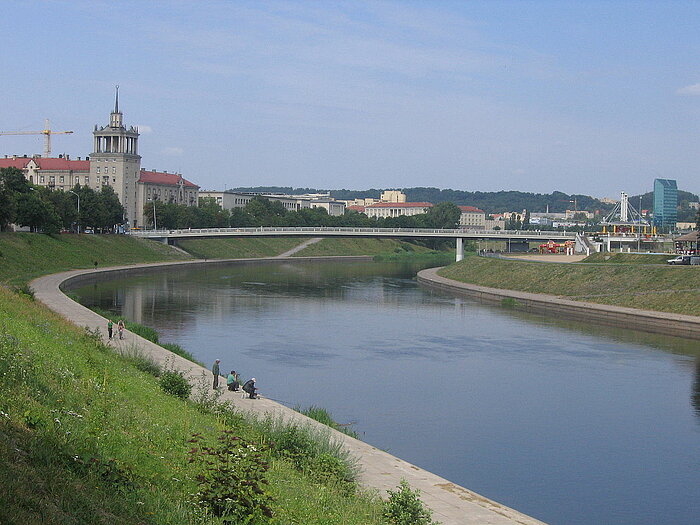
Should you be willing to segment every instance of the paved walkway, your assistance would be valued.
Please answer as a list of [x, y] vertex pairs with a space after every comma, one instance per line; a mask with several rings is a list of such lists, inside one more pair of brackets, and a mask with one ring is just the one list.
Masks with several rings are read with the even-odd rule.
[[309, 246], [323, 240], [321, 237], [316, 237], [310, 239], [291, 249], [277, 256], [278, 258], [287, 257], [291, 256], [296, 253], [299, 252]]
[[[384, 496], [387, 489], [395, 489], [403, 477], [412, 487], [421, 491], [421, 498], [426, 505], [433, 510], [433, 518], [445, 525], [543, 525], [539, 521], [493, 501], [365, 443], [322, 425], [301, 414], [271, 400], [263, 398], [255, 400], [245, 399], [238, 393], [224, 391], [220, 399], [232, 402], [236, 408], [262, 417], [269, 415], [315, 427], [330, 434], [344, 445], [357, 460], [361, 471], [359, 478], [364, 486], [377, 489]], [[134, 266], [92, 270], [76, 270], [47, 276], [34, 280], [31, 284], [36, 299], [77, 325], [94, 330], [98, 328], [106, 337], [106, 319], [66, 297], [60, 290], [61, 284], [70, 279], [79, 279], [88, 283], [90, 279], [103, 280], [111, 272], [126, 272]], [[127, 350], [135, 348], [158, 363], [182, 371], [194, 385], [201, 384], [212, 385], [213, 376], [210, 371], [132, 333], [126, 329], [124, 340], [106, 341], [118, 350]], [[138, 266], [157, 268], [175, 265], [220, 264], [220, 261], [187, 261], [178, 263], [159, 263]]]

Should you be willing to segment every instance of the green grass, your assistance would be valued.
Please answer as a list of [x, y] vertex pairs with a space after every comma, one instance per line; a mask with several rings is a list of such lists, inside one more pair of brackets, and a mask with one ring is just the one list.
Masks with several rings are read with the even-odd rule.
[[271, 257], [279, 255], [297, 246], [307, 239], [300, 237], [250, 237], [241, 238], [226, 237], [228, 238], [204, 239], [182, 239], [177, 241], [177, 246], [198, 258], [217, 259], [266, 257]]
[[[185, 524], [221, 522], [191, 503], [196, 487], [197, 466], [186, 461], [190, 435], [197, 432], [213, 442], [222, 429], [231, 429], [240, 437], [257, 442], [266, 441], [262, 427], [214, 404], [180, 400], [163, 392], [154, 376], [136, 369], [129, 357], [121, 357], [84, 332], [30, 300], [0, 288], [0, 522], [10, 524], [56, 523]], [[364, 524], [381, 523], [381, 504], [375, 497], [351, 494], [298, 469], [288, 460], [272, 455], [267, 476], [274, 502], [275, 517], [271, 523], [333, 523]]]
[[593, 254], [580, 262], [587, 263], [624, 264], [666, 264], [667, 260], [674, 257], [674, 255], [668, 254], [645, 254], [623, 253], [606, 253], [602, 252]]
[[489, 287], [555, 295], [583, 301], [700, 316], [700, 268], [687, 266], [657, 266], [646, 264], [586, 264], [542, 263], [467, 256], [464, 260], [440, 270], [439, 275], [460, 281]]
[[370, 256], [384, 254], [405, 253], [409, 252], [416, 253], [422, 253], [431, 252], [430, 249], [403, 241], [392, 239], [360, 238], [325, 238], [320, 241], [311, 245], [293, 255], [298, 257], [313, 256], [332, 256], [336, 255], [353, 256], [365, 255]]
[[95, 260], [100, 267], [137, 263], [182, 260], [190, 258], [162, 243], [134, 238], [126, 235], [84, 235], [65, 234], [52, 236], [28, 233], [0, 233], [0, 281], [16, 286], [20, 286], [39, 276], [72, 269], [93, 267]]

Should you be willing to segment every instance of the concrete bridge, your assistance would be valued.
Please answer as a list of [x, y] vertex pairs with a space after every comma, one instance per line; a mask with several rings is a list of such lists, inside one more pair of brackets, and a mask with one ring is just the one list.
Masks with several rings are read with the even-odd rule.
[[576, 240], [576, 232], [568, 232], [524, 230], [483, 230], [461, 229], [389, 228], [316, 227], [315, 227], [258, 227], [254, 228], [221, 228], [166, 230], [133, 230], [129, 233], [134, 236], [156, 240], [172, 245], [177, 239], [196, 238], [276, 236], [351, 237], [423, 238], [451, 238], [456, 240], [456, 261], [462, 260], [464, 254], [463, 243], [465, 239], [478, 241], [499, 240], [514, 243], [558, 241]]

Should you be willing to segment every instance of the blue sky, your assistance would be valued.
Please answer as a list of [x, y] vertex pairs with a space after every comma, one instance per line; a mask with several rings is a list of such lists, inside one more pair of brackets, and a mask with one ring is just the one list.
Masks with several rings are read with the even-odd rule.
[[[141, 127], [140, 152], [144, 168], [179, 172], [205, 189], [265, 185], [353, 189], [428, 186], [476, 191], [518, 190], [548, 193], [554, 191], [616, 197], [621, 190], [633, 194], [652, 190], [653, 178], [674, 178], [682, 190], [700, 192], [700, 1], [547, 1], [263, 2], [255, 1], [4, 1], [0, 27], [0, 63], [5, 74], [0, 101], [0, 131], [40, 130], [48, 117], [54, 130], [74, 130], [74, 134], [53, 137], [53, 152], [81, 156], [91, 153], [93, 125], [105, 125], [114, 102], [114, 85], [120, 84], [120, 104], [126, 124]], [[1, 136], [0, 155], [42, 153], [42, 136]]]

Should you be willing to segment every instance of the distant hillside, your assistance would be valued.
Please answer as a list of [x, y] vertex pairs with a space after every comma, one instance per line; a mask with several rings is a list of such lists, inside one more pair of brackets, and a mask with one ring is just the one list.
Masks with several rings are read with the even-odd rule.
[[[485, 192], [473, 192], [449, 189], [440, 189], [432, 187], [414, 187], [412, 188], [385, 188], [389, 189], [400, 189], [407, 195], [407, 199], [412, 202], [428, 202], [437, 203], [449, 201], [459, 205], [469, 205], [478, 207], [489, 213], [496, 213], [526, 209], [532, 212], [563, 212], [568, 209], [574, 209], [591, 211], [600, 210], [604, 213], [612, 210], [613, 205], [606, 204], [591, 196], [578, 194], [567, 194], [557, 191], [547, 194], [513, 191]], [[346, 200], [360, 198], [378, 198], [384, 189], [351, 190], [345, 189], [330, 190], [326, 189], [302, 188], [267, 186], [233, 188], [236, 191], [292, 194], [319, 193], [330, 192], [333, 198]], [[679, 189], [678, 194], [681, 211], [687, 208], [687, 203], [699, 201], [697, 195]], [[642, 209], [653, 209], [653, 192], [642, 194]], [[638, 208], [640, 195], [629, 197], [633, 207]]]
[[[574, 199], [578, 210], [609, 210], [611, 206], [607, 205], [592, 197], [584, 195], [569, 195], [556, 191], [551, 194], [539, 194], [515, 191], [485, 192], [472, 192], [448, 189], [441, 189], [430, 187], [400, 188], [407, 195], [407, 199], [412, 202], [428, 202], [437, 203], [449, 201], [459, 205], [470, 205], [478, 207], [489, 213], [496, 213], [526, 209], [532, 212], [544, 212], [548, 209], [552, 212], [563, 212], [567, 209], [574, 209]], [[346, 200], [360, 198], [378, 198], [384, 189], [351, 190], [343, 189], [335, 190], [304, 188], [262, 186], [260, 187], [244, 187], [234, 188], [234, 191], [279, 193], [290, 194], [319, 193], [330, 192], [333, 198]]]

